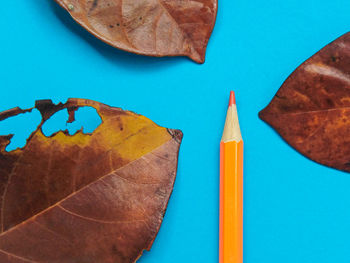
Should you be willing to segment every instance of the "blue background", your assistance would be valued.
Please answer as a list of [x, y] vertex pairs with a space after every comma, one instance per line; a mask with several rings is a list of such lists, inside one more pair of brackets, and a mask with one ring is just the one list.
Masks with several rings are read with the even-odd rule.
[[[151, 58], [128, 54], [110, 47], [97, 40], [78, 26], [51, 0], [12, 0], [2, 3], [0, 21], [1, 28], [0, 55], [0, 110], [5, 110], [18, 105], [24, 108], [33, 106], [35, 99], [50, 98], [55, 102], [64, 101], [70, 97], [88, 98], [143, 114], [163, 126], [182, 129], [185, 134], [180, 154], [178, 177], [162, 227], [151, 252], [146, 252], [139, 263], [184, 262], [218, 262], [218, 191], [219, 169], [218, 148], [223, 126], [230, 88], [236, 91], [241, 127], [245, 141], [244, 263], [316, 262], [321, 263], [348, 263], [350, 259], [350, 195], [350, 175], [317, 164], [305, 158], [290, 147], [268, 126], [257, 117], [258, 111], [266, 106], [285, 79], [297, 66], [324, 46], [350, 29], [350, 5], [348, 0], [220, 0], [217, 23], [208, 47], [205, 65], [199, 65], [186, 58]], [[14, 128], [24, 129], [15, 123]]]

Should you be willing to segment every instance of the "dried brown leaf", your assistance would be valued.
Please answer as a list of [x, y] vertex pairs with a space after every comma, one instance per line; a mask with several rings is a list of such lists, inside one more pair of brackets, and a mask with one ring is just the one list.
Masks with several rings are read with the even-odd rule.
[[347, 33], [324, 48], [297, 68], [285, 82], [275, 96], [269, 105], [259, 113], [260, 118], [268, 123], [293, 147], [304, 155], [317, 162], [340, 170], [350, 172], [350, 51], [350, 33]]
[[139, 54], [154, 56], [187, 56], [199, 63], [203, 63], [205, 59], [205, 55], [206, 47], [215, 23], [217, 8], [217, 0], [175, 0], [171, 1], [165, 0], [62, 0], [56, 0], [63, 8], [67, 10], [78, 23], [98, 38], [110, 45], [123, 50]]
[[[176, 174], [178, 150], [182, 137], [182, 132], [160, 127], [141, 115], [108, 106], [94, 101], [78, 99], [69, 99], [67, 103], [55, 105], [50, 101], [38, 101], [35, 106], [41, 112], [43, 119], [37, 130], [33, 132], [24, 148], [9, 152], [4, 149], [10, 142], [11, 136], [0, 136], [0, 262], [6, 263], [39, 262], [89, 263], [93, 262], [120, 263], [135, 262], [144, 249], [150, 249], [162, 222], [169, 198], [171, 194]], [[84, 134], [80, 131], [73, 136], [61, 131], [47, 138], [41, 131], [42, 124], [58, 111], [66, 108], [70, 114], [69, 121], [73, 121], [75, 109], [85, 106], [95, 107], [102, 120], [101, 125], [91, 134]], [[17, 108], [0, 114], [0, 120], [29, 111]]]

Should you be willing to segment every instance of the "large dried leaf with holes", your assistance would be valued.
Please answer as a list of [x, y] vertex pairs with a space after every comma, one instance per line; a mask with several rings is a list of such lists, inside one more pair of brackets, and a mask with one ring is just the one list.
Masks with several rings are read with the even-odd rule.
[[203, 63], [205, 59], [205, 55], [206, 47], [215, 23], [217, 8], [217, 0], [174, 0], [170, 1], [166, 0], [56, 0], [63, 8], [67, 10], [76, 21], [91, 33], [103, 41], [117, 48], [139, 54], [154, 56], [187, 56], [199, 63]]
[[[36, 108], [41, 112], [43, 119], [37, 130], [33, 132], [24, 148], [9, 152], [4, 151], [12, 136], [0, 136], [0, 191], [1, 199], [0, 214], [1, 218], [0, 249], [0, 262], [5, 263], [43, 262], [72, 263], [122, 263], [135, 262], [144, 249], [150, 249], [162, 222], [169, 198], [171, 194], [176, 174], [178, 150], [182, 137], [182, 132], [159, 127], [146, 117], [89, 100], [71, 99], [66, 103], [55, 105], [48, 101], [37, 101]], [[41, 131], [42, 125], [57, 111], [67, 109], [70, 115], [69, 121], [74, 121], [74, 112], [81, 106], [90, 106], [96, 109], [102, 120], [101, 124], [91, 135], [78, 132], [73, 136], [60, 131], [47, 138]], [[29, 111], [17, 108], [0, 114], [0, 120]]]
[[293, 147], [304, 155], [317, 162], [334, 168], [350, 172], [350, 33], [347, 33], [323, 49], [304, 63], [287, 79], [268, 106], [260, 112], [260, 117], [268, 123]]

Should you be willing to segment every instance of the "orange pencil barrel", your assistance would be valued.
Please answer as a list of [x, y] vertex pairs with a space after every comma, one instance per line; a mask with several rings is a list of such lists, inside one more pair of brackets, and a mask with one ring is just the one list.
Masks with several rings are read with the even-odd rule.
[[220, 242], [219, 247], [219, 263], [243, 263], [243, 141], [240, 132], [236, 107], [234, 100], [233, 94], [231, 91], [230, 104], [226, 120], [224, 132], [222, 140], [220, 144], [220, 221], [219, 238]]

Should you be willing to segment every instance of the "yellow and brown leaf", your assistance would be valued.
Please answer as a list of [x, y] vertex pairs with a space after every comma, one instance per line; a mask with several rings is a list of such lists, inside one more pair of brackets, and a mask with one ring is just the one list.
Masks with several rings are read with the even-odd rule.
[[[141, 256], [143, 249], [150, 249], [161, 224], [173, 186], [176, 175], [178, 152], [182, 137], [181, 131], [168, 129], [160, 127], [145, 117], [93, 101], [80, 99], [70, 99], [64, 104], [53, 105], [50, 101], [37, 101], [36, 108], [41, 112], [43, 120], [36, 131], [30, 136], [25, 147], [8, 153], [5, 148], [10, 142], [11, 136], [0, 136], [0, 220], [1, 225], [0, 238], [0, 262], [46, 262], [85, 263], [92, 262], [121, 263], [134, 262]], [[53, 114], [65, 108], [70, 114], [70, 121], [74, 120], [74, 112], [78, 107], [90, 106], [96, 109], [102, 120], [101, 124], [91, 135], [80, 132], [72, 135], [60, 131], [47, 138], [40, 128]], [[18, 108], [0, 113], [0, 120], [31, 110], [22, 110]]]

